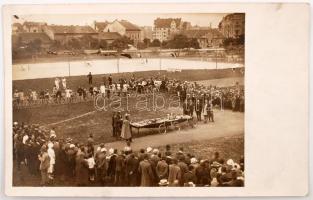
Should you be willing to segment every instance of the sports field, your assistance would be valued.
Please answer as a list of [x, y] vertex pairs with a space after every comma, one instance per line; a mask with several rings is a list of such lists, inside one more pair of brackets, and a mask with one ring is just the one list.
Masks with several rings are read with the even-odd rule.
[[[111, 126], [112, 109], [105, 111], [96, 111], [93, 101], [79, 103], [59, 105], [47, 105], [35, 108], [13, 109], [13, 120], [21, 122], [33, 123], [55, 128], [59, 138], [65, 138], [70, 137], [79, 142], [84, 142], [90, 132], [94, 135], [95, 141], [100, 142], [112, 142], [116, 140], [112, 136]], [[228, 86], [233, 85], [237, 82], [243, 83], [243, 78], [242, 69], [237, 69], [234, 71], [231, 69], [221, 69], [217, 70], [184, 70], [181, 72], [170, 73], [163, 71], [160, 72], [160, 76], [165, 75], [170, 79], [177, 79], [191, 81], [199, 81], [203, 84], [208, 85], [214, 85], [218, 83], [218, 86]], [[148, 110], [144, 110], [138, 111], [137, 106], [137, 99], [134, 97], [128, 99], [128, 108], [132, 121], [139, 121], [145, 119], [160, 117], [164, 117], [169, 113], [183, 114], [181, 108], [168, 108], [166, 104], [164, 109], [156, 111]], [[13, 81], [13, 88], [26, 91], [29, 89], [40, 91], [48, 88], [51, 90], [54, 80], [53, 78], [45, 78], [43, 79], [34, 79]], [[67, 78], [68, 86], [74, 89], [80, 86], [88, 88], [87, 76], [74, 76]], [[148, 77], [157, 75], [155, 71], [147, 71], [145, 72], [138, 72], [134, 73], [136, 77]], [[152, 129], [141, 131], [140, 135], [135, 135], [135, 137], [140, 137], [153, 134], [158, 134], [158, 130]], [[113, 81], [121, 77], [128, 78], [132, 76], [132, 73], [122, 73], [118, 74], [113, 74]], [[95, 75], [93, 79], [95, 85], [100, 85], [103, 79], [103, 75]], [[122, 114], [126, 112], [125, 98], [121, 98], [122, 110]], [[148, 108], [152, 107], [151, 97], [148, 96], [149, 101]], [[168, 99], [169, 97], [165, 95], [164, 98]], [[238, 125], [243, 127], [243, 124]]]

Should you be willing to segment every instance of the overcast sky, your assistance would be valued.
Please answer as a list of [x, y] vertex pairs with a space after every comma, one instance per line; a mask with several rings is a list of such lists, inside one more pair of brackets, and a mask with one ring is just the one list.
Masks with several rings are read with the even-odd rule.
[[94, 21], [113, 21], [118, 18], [119, 20], [124, 19], [129, 21], [137, 25], [142, 26], [152, 26], [155, 19], [159, 17], [162, 18], [182, 18], [183, 21], [189, 21], [192, 25], [207, 26], [212, 25], [212, 28], [217, 28], [218, 24], [221, 20], [226, 14], [209, 14], [205, 13], [199, 14], [165, 14], [116, 14], [112, 15], [112, 14], [108, 15], [102, 14], [92, 14], [72, 15], [74, 14], [68, 15], [31, 15], [17, 16], [20, 18], [18, 19], [13, 18], [13, 22], [18, 22], [22, 23], [26, 21], [47, 22], [48, 24], [69, 25], [92, 25]]

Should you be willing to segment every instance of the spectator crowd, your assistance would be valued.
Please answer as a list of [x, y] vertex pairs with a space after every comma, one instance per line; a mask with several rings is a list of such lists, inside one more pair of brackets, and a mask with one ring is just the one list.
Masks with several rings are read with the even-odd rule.
[[13, 107], [20, 108], [30, 106], [48, 104], [55, 104], [72, 103], [84, 101], [91, 101], [99, 94], [108, 99], [113, 95], [117, 95], [123, 97], [131, 93], [140, 94], [150, 94], [153, 92], [158, 92], [177, 95], [180, 99], [182, 104], [183, 102], [190, 103], [191, 98], [194, 108], [199, 99], [203, 109], [206, 99], [214, 106], [218, 105], [219, 106], [226, 109], [231, 109], [234, 111], [244, 112], [244, 88], [237, 83], [229, 87], [206, 86], [195, 82], [191, 82], [173, 79], [168, 79], [165, 75], [162, 77], [158, 76], [147, 78], [136, 78], [133, 74], [128, 80], [125, 78], [120, 78], [114, 81], [112, 75], [104, 76], [99, 86], [94, 85], [91, 72], [87, 75], [88, 83], [88, 87], [76, 86], [76, 90], [69, 87], [66, 78], [55, 78], [52, 92], [48, 89], [37, 91], [33, 90], [25, 91], [15, 89], [13, 93]]
[[58, 183], [72, 183], [72, 186], [132, 186], [155, 187], [159, 186], [186, 187], [204, 186], [213, 187], [237, 187], [244, 186], [244, 157], [242, 156], [237, 162], [230, 158], [222, 158], [217, 151], [211, 156], [205, 158], [185, 152], [183, 148], [174, 152], [170, 145], [166, 145], [165, 149], [148, 147], [137, 151], [133, 151], [129, 140], [124, 149], [115, 149], [110, 147], [105, 144], [96, 144], [91, 133], [84, 143], [74, 142], [71, 138], [59, 139], [55, 130], [44, 127], [34, 124], [29, 124], [13, 122], [13, 139], [14, 164], [18, 173], [18, 178], [22, 181], [27, 181], [27, 177], [31, 176], [40, 178], [42, 186], [54, 186]]

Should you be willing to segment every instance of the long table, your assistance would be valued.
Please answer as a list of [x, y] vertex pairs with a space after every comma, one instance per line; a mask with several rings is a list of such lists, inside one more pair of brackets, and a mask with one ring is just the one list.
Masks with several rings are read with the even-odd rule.
[[[165, 131], [162, 133], [166, 133], [168, 128], [168, 127], [173, 126], [179, 129], [180, 129], [180, 124], [184, 122], [192, 122], [192, 117], [188, 115], [179, 115], [172, 118], [159, 118], [143, 120], [138, 122], [133, 122], [129, 125], [131, 125], [131, 128], [136, 128], [137, 130], [138, 135], [141, 128], [158, 128], [160, 133], [161, 133], [163, 129]], [[193, 123], [187, 123], [191, 126], [193, 126]]]

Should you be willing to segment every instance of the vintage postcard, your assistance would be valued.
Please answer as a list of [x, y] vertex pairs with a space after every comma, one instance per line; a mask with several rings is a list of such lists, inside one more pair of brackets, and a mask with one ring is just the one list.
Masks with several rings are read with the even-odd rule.
[[302, 4], [156, 4], [17, 5], [5, 6], [3, 26], [4, 33], [5, 99], [5, 146], [6, 194], [14, 196], [130, 196], [152, 196], [228, 196], [305, 195], [308, 190], [308, 120], [308, 86], [308, 5]]

